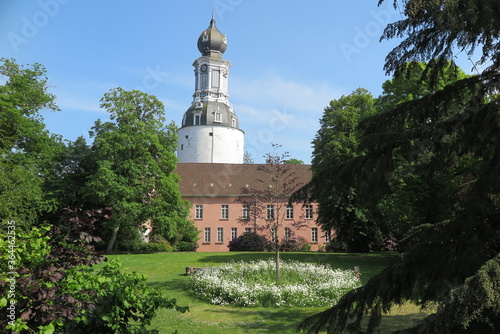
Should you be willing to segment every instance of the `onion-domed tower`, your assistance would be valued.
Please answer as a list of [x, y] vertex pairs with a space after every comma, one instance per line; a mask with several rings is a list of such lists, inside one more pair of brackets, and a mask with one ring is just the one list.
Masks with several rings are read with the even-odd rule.
[[228, 100], [228, 76], [231, 63], [221, 57], [227, 48], [227, 38], [217, 29], [215, 21], [212, 17], [209, 27], [201, 33], [197, 45], [202, 56], [193, 62], [195, 77], [195, 90], [191, 106], [184, 114], [181, 127], [178, 131], [179, 142], [177, 151], [179, 162], [184, 163], [243, 163], [244, 147], [244, 132], [240, 129], [237, 116]]

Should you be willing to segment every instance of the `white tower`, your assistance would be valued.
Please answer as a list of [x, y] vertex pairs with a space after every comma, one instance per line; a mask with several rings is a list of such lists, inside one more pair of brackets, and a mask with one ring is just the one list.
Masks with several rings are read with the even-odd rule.
[[228, 100], [228, 76], [231, 63], [221, 58], [227, 47], [227, 39], [217, 28], [213, 17], [210, 26], [200, 35], [197, 46], [202, 56], [194, 61], [195, 85], [195, 91], [191, 107], [184, 114], [181, 127], [178, 131], [179, 140], [177, 154], [180, 163], [243, 163], [244, 149], [244, 132], [240, 129], [237, 116]]

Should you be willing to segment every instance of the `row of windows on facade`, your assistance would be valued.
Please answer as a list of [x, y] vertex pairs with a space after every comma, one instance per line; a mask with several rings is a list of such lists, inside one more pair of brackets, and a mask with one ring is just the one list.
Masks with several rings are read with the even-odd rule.
[[[194, 117], [193, 125], [201, 125], [201, 115], [199, 114], [195, 114]], [[218, 112], [216, 112], [215, 115], [214, 122], [222, 123], [222, 113]], [[236, 127], [236, 120], [234, 117], [231, 119], [231, 123], [233, 127]]]
[[[275, 211], [275, 205], [269, 204], [266, 208], [266, 219], [274, 219]], [[243, 205], [241, 212], [241, 219], [250, 219], [250, 207], [247, 205]], [[290, 205], [286, 205], [285, 219], [294, 219], [294, 207]], [[221, 219], [229, 219], [229, 205], [221, 205]], [[313, 219], [313, 205], [305, 205], [305, 219]], [[203, 205], [196, 205], [195, 210], [195, 219], [203, 219]]]
[[[204, 243], [211, 243], [212, 238], [211, 233], [211, 228], [207, 226], [204, 230]], [[224, 243], [224, 227], [217, 227], [217, 243]], [[311, 227], [311, 242], [316, 243], [318, 242], [318, 227]], [[288, 227], [284, 229], [284, 240], [292, 238], [292, 230]], [[238, 229], [235, 227], [231, 227], [231, 240], [238, 237]], [[275, 242], [277, 236], [274, 227], [271, 232], [272, 237], [272, 241]], [[330, 233], [325, 233], [324, 237], [326, 242], [330, 242], [331, 238]], [[247, 233], [253, 232], [251, 227], [245, 227], [244, 232]]]

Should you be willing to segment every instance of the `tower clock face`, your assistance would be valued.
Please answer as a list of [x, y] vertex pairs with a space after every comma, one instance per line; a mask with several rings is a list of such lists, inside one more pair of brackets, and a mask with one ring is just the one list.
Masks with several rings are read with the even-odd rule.
[[207, 70], [207, 65], [205, 64], [204, 63], [201, 67], [201, 71], [204, 72], [208, 71]]

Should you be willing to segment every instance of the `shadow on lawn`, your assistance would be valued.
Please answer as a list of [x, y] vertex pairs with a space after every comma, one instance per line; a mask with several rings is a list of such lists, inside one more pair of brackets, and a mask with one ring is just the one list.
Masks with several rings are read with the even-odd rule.
[[[233, 318], [242, 319], [242, 322], [234, 323], [235, 326], [246, 330], [259, 331], [273, 333], [287, 333], [294, 332], [301, 321], [311, 315], [318, 311], [307, 311], [303, 309], [287, 308], [283, 308], [275, 309], [271, 308], [267, 309], [259, 308], [230, 308], [226, 309], [210, 309], [205, 311], [218, 314], [222, 317], [225, 315], [229, 315]], [[294, 318], [294, 322], [290, 320]]]
[[[396, 254], [392, 252], [356, 253], [330, 253], [308, 252], [281, 252], [279, 257], [283, 260], [293, 260], [305, 262], [322, 263], [327, 263], [332, 264], [337, 261], [344, 262], [350, 262], [358, 259], [365, 260], [372, 262], [379, 260], [385, 263]], [[199, 259], [199, 262], [221, 263], [243, 261], [252, 261], [264, 259], [274, 259], [275, 253], [271, 252], [249, 252], [245, 253], [241, 252], [233, 253], [230, 252], [225, 254], [208, 255]]]
[[160, 281], [148, 282], [147, 286], [154, 288], [173, 290], [184, 291], [189, 291], [189, 284], [190, 280], [184, 275], [180, 274], [180, 278], [166, 281]]
[[419, 312], [417, 313], [413, 313], [397, 315], [383, 315], [381, 320], [380, 333], [391, 333], [395, 331], [402, 330], [415, 326], [417, 323], [430, 314], [423, 312]]

